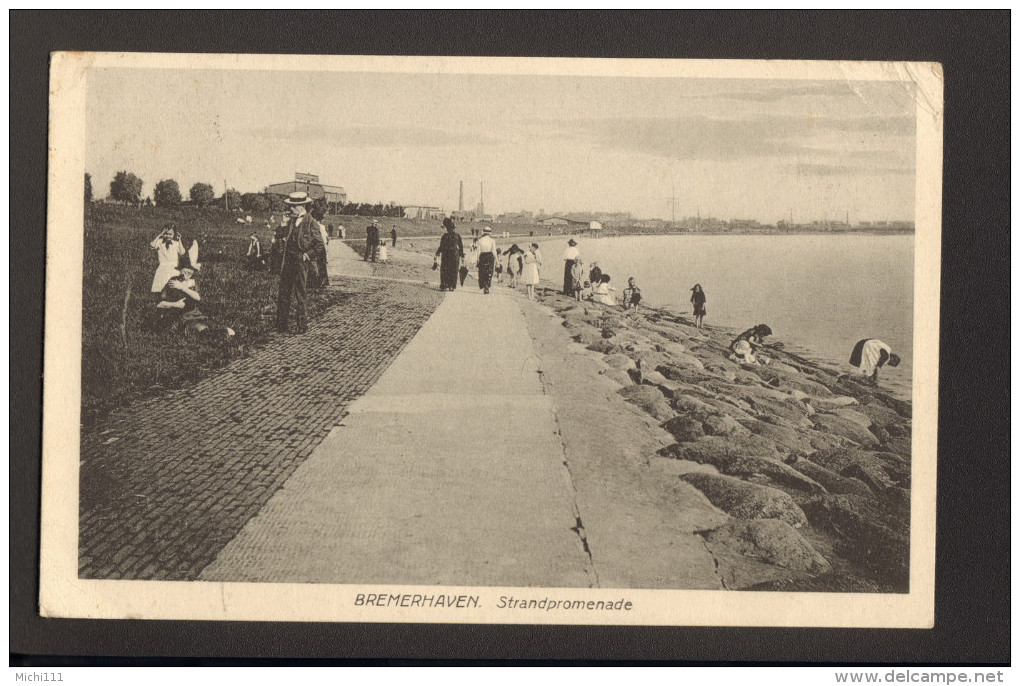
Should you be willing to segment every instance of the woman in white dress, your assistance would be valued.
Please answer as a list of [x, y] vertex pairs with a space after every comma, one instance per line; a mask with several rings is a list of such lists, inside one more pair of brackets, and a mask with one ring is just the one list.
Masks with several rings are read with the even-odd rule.
[[615, 289], [609, 286], [610, 280], [610, 276], [606, 274], [602, 274], [599, 285], [595, 286], [591, 297], [591, 301], [614, 307], [618, 305], [613, 298], [612, 293]]
[[168, 224], [150, 244], [151, 248], [157, 251], [158, 265], [156, 269], [150, 291], [157, 294], [161, 293], [169, 280], [178, 274], [178, 267], [180, 263], [180, 258], [185, 252], [180, 234], [174, 224]]
[[527, 290], [527, 297], [532, 300], [535, 300], [535, 287], [538, 283], [540, 279], [539, 267], [542, 263], [538, 244], [533, 242], [523, 256], [524, 267], [523, 265], [522, 281], [525, 285]]

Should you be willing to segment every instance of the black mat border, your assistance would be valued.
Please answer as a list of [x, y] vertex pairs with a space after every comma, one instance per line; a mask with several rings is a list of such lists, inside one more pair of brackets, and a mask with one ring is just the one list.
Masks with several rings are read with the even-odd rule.
[[[1009, 662], [1009, 352], [1009, 12], [627, 12], [408, 13], [246, 12], [11, 12], [10, 16], [10, 303], [11, 422], [10, 461], [10, 664], [251, 664], [308, 663], [313, 657], [358, 664], [518, 664], [648, 663], [757, 663], [1004, 664]], [[863, 630], [333, 624], [211, 622], [44, 620], [36, 614], [41, 396], [41, 352], [46, 193], [47, 59], [51, 50], [293, 53], [483, 55], [585, 57], [905, 60], [942, 62], [946, 75], [946, 93], [938, 515], [937, 612], [935, 630]]]

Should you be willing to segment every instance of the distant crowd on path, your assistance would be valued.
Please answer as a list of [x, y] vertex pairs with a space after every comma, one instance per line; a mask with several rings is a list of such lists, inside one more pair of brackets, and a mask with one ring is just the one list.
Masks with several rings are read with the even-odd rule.
[[[306, 193], [295, 192], [284, 201], [289, 209], [275, 229], [268, 258], [254, 229], [249, 236], [245, 258], [251, 272], [268, 268], [280, 277], [276, 329], [287, 333], [292, 304], [296, 333], [307, 331], [306, 287], [326, 287], [329, 283], [326, 247], [331, 237], [346, 238], [345, 226], [326, 226], [309, 212], [312, 201]], [[440, 291], [453, 291], [474, 273], [480, 290], [489, 295], [494, 279], [501, 284], [505, 270], [511, 290], [523, 284], [529, 299], [535, 300], [543, 262], [538, 243], [532, 243], [524, 250], [514, 243], [504, 252], [495, 244], [492, 227], [472, 228], [473, 241], [467, 252], [451, 218], [443, 219], [445, 232], [435, 253], [433, 268], [439, 270]], [[186, 250], [179, 230], [171, 223], [149, 244], [158, 258], [151, 290], [157, 297], [157, 310], [179, 314], [179, 320], [189, 332], [206, 335], [217, 334], [228, 339], [236, 334], [232, 329], [211, 322], [197, 306], [201, 300], [196, 276], [199, 269], [197, 240]], [[594, 260], [586, 270], [576, 239], [570, 238], [564, 253], [563, 294], [612, 308], [638, 309], [643, 297], [634, 277], [630, 277], [618, 303], [610, 277]], [[882, 366], [898, 367], [901, 360], [888, 344], [869, 337], [856, 342], [848, 362], [874, 385]], [[782, 349], [782, 343], [766, 344], [765, 339], [773, 334], [769, 325], [759, 324], [739, 334], [730, 344], [730, 360], [749, 365], [770, 364], [770, 358], [761, 351]], [[364, 261], [387, 261], [387, 243], [381, 239], [378, 218], [367, 227]], [[692, 286], [690, 300], [696, 328], [702, 329], [707, 311], [707, 296], [701, 284]], [[390, 244], [395, 248], [398, 236], [395, 224], [389, 232]], [[251, 226], [251, 216], [236, 220]]]

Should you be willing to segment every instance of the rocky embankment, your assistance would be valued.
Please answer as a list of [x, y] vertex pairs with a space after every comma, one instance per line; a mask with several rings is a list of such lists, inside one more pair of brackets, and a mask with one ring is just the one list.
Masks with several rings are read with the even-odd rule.
[[[603, 373], [620, 384], [619, 393], [658, 421], [676, 441], [648, 458], [650, 468], [660, 469], [697, 488], [713, 506], [730, 516], [725, 524], [699, 534], [714, 557], [728, 589], [902, 592], [908, 591], [911, 452], [911, 405], [851, 377], [838, 378], [834, 369], [783, 350], [769, 352], [770, 365], [753, 366], [730, 361], [728, 345], [735, 333], [713, 327], [698, 331], [685, 317], [664, 310], [616, 311], [588, 302], [579, 303], [558, 295], [545, 300], [561, 316], [572, 337], [605, 362]], [[747, 573], [749, 565], [776, 570], [769, 575]]]

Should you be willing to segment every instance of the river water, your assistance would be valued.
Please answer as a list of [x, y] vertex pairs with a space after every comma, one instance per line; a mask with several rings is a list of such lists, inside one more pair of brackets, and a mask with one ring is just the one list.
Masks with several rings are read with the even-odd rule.
[[[581, 255], [588, 267], [594, 259], [610, 276], [618, 298], [629, 277], [634, 275], [648, 305], [675, 307], [690, 313], [690, 288], [699, 282], [707, 293], [707, 323], [743, 330], [757, 323], [768, 323], [775, 335], [771, 338], [830, 362], [847, 363], [853, 345], [862, 338], [878, 338], [889, 344], [904, 360], [898, 368], [885, 367], [880, 373], [881, 384], [908, 398], [910, 393], [912, 365], [913, 310], [913, 235], [880, 236], [859, 234], [851, 235], [726, 235], [648, 236], [593, 239], [578, 238]], [[559, 258], [563, 246], [543, 240], [546, 265], [563, 265]], [[543, 274], [555, 279], [550, 270]]]

